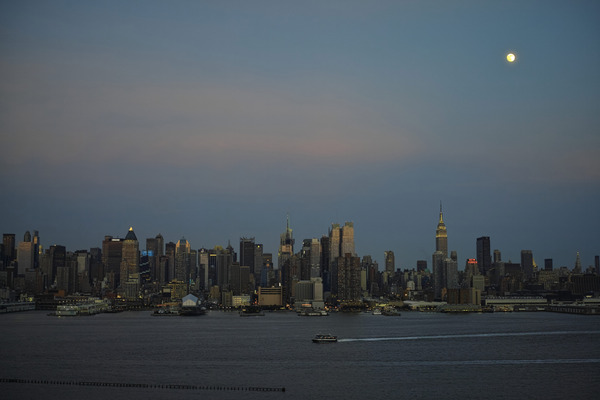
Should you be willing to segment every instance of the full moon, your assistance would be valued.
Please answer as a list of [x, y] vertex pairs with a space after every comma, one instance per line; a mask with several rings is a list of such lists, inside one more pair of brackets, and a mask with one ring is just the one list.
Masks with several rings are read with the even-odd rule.
[[513, 53], [508, 53], [506, 57], [507, 61], [511, 63], [515, 61], [516, 57]]

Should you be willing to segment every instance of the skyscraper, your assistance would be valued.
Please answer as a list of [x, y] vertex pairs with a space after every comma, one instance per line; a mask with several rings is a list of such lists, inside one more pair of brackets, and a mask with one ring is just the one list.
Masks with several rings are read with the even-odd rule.
[[477, 260], [477, 265], [478, 263], [480, 273], [485, 276], [491, 268], [491, 263], [490, 242], [490, 238], [487, 236], [483, 236], [478, 238], [476, 242]]
[[575, 266], [573, 270], [573, 273], [576, 274], [581, 274], [582, 272], [580, 256], [579, 252], [577, 252], [576, 257]]
[[330, 249], [330, 239], [328, 235], [323, 235], [320, 240], [321, 254], [320, 267], [323, 280], [323, 286], [325, 292], [331, 292], [331, 272]]
[[395, 271], [395, 257], [394, 252], [390, 250], [391, 251], [386, 251], [384, 252], [385, 264], [385, 270], [388, 274], [393, 275]]
[[199, 275], [201, 286], [204, 290], [208, 290], [210, 288], [209, 273], [209, 254], [207, 249], [203, 248], [198, 250]]
[[330, 258], [330, 262], [335, 263], [337, 259], [340, 255], [340, 235], [341, 237], [340, 227], [338, 223], [333, 223], [329, 231]]
[[164, 267], [165, 265], [164, 272], [166, 281], [169, 282], [175, 279], [175, 270], [176, 248], [176, 243], [172, 242], [165, 243], [165, 260]]
[[250, 238], [242, 237], [240, 239], [240, 266], [249, 266], [250, 270], [254, 272], [255, 260], [255, 238], [253, 237]]
[[4, 268], [7, 268], [11, 262], [15, 260], [16, 257], [15, 234], [11, 234], [5, 233], [7, 234], [3, 234], [3, 240], [4, 250], [3, 254]]
[[67, 257], [66, 250], [65, 246], [57, 245], [52, 245], [49, 249], [50, 266], [49, 271], [50, 278], [48, 283], [52, 284], [55, 280], [57, 276], [58, 271], [62, 268], [67, 267]]
[[493, 253], [493, 262], [494, 264], [502, 262], [501, 261], [501, 254], [500, 250], [496, 249], [495, 249]]
[[175, 249], [175, 279], [184, 282], [188, 282], [190, 278], [191, 266], [191, 246], [189, 242], [183, 236], [177, 243]]
[[353, 222], [345, 222], [344, 226], [341, 228], [341, 232], [340, 255], [345, 257], [345, 254], [350, 254], [354, 256], [355, 254], [354, 229]]
[[444, 272], [443, 274], [445, 278], [445, 282], [442, 286], [448, 289], [459, 289], [458, 280], [458, 266], [456, 261], [452, 259], [446, 259], [444, 262]]
[[361, 286], [361, 275], [360, 258], [354, 256], [350, 253], [346, 253], [343, 257], [338, 257], [337, 270], [337, 296], [339, 301], [343, 303], [351, 303], [358, 302], [362, 299]]
[[263, 253], [264, 249], [263, 244], [255, 243], [254, 248], [254, 262], [253, 266], [254, 266], [253, 270], [249, 271], [255, 276], [256, 281], [258, 281], [260, 276], [261, 271], [263, 266]]
[[310, 256], [309, 260], [310, 270], [310, 278], [322, 277], [321, 266], [320, 268], [321, 251], [321, 247], [319, 239], [313, 238], [310, 243]]
[[160, 257], [164, 254], [164, 240], [159, 233], [155, 238], [146, 238], [146, 250], [148, 258], [151, 279], [156, 280], [159, 274], [158, 269]]
[[40, 253], [42, 250], [40, 241], [39, 232], [36, 230], [34, 230], [34, 234], [32, 239], [34, 254], [34, 268], [38, 269], [39, 265], [39, 257]]
[[439, 220], [436, 231], [436, 251], [442, 252], [444, 258], [448, 258], [448, 246], [447, 233], [447, 229], [443, 220], [442, 204], [440, 202], [440, 207]]
[[106, 235], [102, 243], [102, 262], [104, 266], [104, 272], [109, 281], [110, 285], [109, 286], [114, 289], [118, 285], [120, 278], [120, 267], [122, 259], [122, 245], [123, 239], [117, 238], [113, 238], [112, 236]]
[[121, 264], [121, 269], [120, 279], [121, 285], [130, 280], [137, 281], [139, 280], [139, 243], [132, 227], [130, 227], [126, 236], [122, 243]]
[[[215, 246], [214, 250], [216, 254], [216, 269], [217, 281], [216, 283], [221, 289], [230, 287], [231, 267], [235, 260], [236, 256], [234, 252], [232, 247], [229, 245], [225, 250], [220, 246]], [[209, 264], [211, 261], [209, 257]]]
[[25, 275], [26, 271], [34, 268], [34, 245], [31, 239], [31, 235], [28, 230], [24, 236], [24, 241], [20, 242], [18, 246], [17, 256], [18, 268], [18, 275]]
[[442, 296], [442, 290], [445, 279], [444, 278], [444, 261], [446, 258], [441, 251], [435, 251], [432, 256], [432, 260], [433, 276], [434, 299], [441, 300]]
[[434, 299], [441, 299], [442, 295], [442, 289], [445, 285], [446, 281], [445, 272], [446, 269], [444, 263], [448, 257], [448, 253], [447, 230], [443, 218], [442, 205], [440, 202], [440, 208], [439, 219], [436, 231], [436, 250], [433, 254], [432, 259]]
[[531, 250], [522, 250], [521, 253], [521, 268], [524, 274], [524, 275], [527, 279], [531, 279], [533, 277], [534, 271], [534, 262], [532, 252]]
[[347, 254], [355, 255], [354, 228], [353, 222], [346, 222], [342, 228], [338, 223], [333, 223], [329, 231], [330, 261], [333, 262], [339, 257], [343, 257]]
[[286, 231], [280, 235], [280, 243], [278, 251], [278, 269], [281, 269], [283, 265], [293, 254], [294, 238], [293, 240], [292, 230], [290, 226], [289, 214], [287, 217], [287, 222]]

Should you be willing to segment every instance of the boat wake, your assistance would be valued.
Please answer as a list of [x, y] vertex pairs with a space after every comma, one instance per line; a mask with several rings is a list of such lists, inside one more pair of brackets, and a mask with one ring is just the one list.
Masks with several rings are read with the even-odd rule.
[[513, 332], [491, 333], [460, 334], [446, 335], [434, 335], [412, 336], [384, 337], [358, 338], [348, 338], [338, 339], [338, 342], [363, 342], [386, 341], [400, 341], [423, 340], [451, 339], [470, 338], [508, 337], [515, 336], [536, 336], [559, 335], [573, 335], [592, 334], [596, 335], [600, 334], [600, 331], [545, 331], [543, 332]]

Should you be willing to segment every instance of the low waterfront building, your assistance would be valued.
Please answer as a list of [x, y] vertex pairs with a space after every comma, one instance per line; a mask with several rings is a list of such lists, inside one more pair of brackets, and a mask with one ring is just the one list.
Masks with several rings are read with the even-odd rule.
[[232, 307], [236, 308], [244, 306], [250, 305], [250, 296], [248, 295], [240, 295], [236, 296], [232, 296], [231, 300], [232, 306]]
[[273, 287], [267, 288], [263, 287], [259, 287], [258, 292], [258, 304], [261, 306], [282, 306], [283, 304], [282, 297], [283, 299], [283, 294], [282, 287], [281, 286], [277, 287]]

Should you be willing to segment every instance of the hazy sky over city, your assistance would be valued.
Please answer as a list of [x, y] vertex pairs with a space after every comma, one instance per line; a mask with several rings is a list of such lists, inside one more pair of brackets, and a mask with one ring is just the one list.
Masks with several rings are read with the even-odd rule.
[[[274, 256], [289, 213], [298, 251], [304, 238], [322, 237], [332, 222], [354, 221], [357, 254], [371, 254], [382, 266], [384, 250], [394, 250], [398, 268], [413, 268], [419, 258], [430, 262], [441, 200], [448, 232], [449, 249], [458, 251], [459, 267], [476, 254], [476, 237], [490, 235], [492, 249], [501, 249], [503, 260], [519, 262], [521, 249], [531, 249], [538, 264], [553, 257], [555, 266], [573, 267], [578, 250], [585, 269], [600, 251], [600, 6], [598, 1], [168, 1], [22, 1], [0, 2], [0, 175], [1, 233], [15, 233], [19, 242], [26, 230], [39, 230], [43, 246], [62, 244], [71, 250], [99, 247], [104, 235], [124, 237], [132, 225], [143, 248], [146, 239], [161, 233], [167, 242], [186, 237], [194, 248], [232, 244], [237, 250], [240, 236], [253, 236]], [[508, 52], [516, 54], [516, 63], [506, 62]]]

